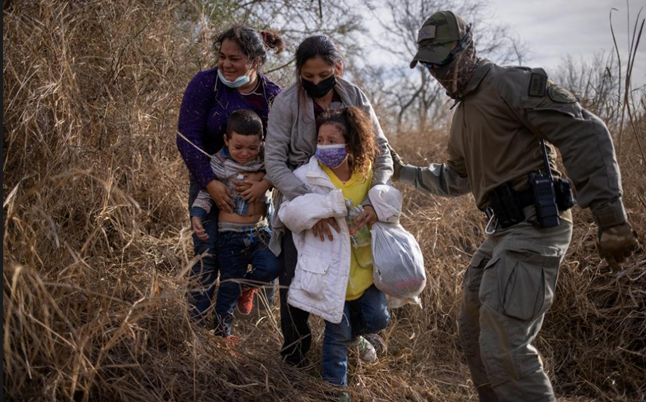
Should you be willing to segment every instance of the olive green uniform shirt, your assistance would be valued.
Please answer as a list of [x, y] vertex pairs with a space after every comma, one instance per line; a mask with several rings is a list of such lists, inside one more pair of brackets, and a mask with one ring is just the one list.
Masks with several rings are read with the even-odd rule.
[[473, 192], [478, 208], [484, 208], [489, 202], [487, 193], [504, 183], [511, 182], [517, 191], [528, 188], [528, 174], [544, 168], [540, 143], [541, 138], [548, 142], [550, 164], [554, 175], [559, 176], [554, 163], [556, 155], [551, 143], [560, 150], [565, 167], [576, 189], [577, 203], [583, 208], [591, 207], [596, 223], [603, 227], [616, 225], [627, 221], [621, 198], [620, 174], [611, 137], [605, 124], [596, 116], [581, 107], [572, 94], [548, 80], [543, 69], [499, 66], [488, 60], [481, 60], [454, 115], [448, 145], [449, 158], [446, 164], [433, 164], [425, 168], [404, 166], [400, 174], [400, 180], [433, 194], [455, 196]]

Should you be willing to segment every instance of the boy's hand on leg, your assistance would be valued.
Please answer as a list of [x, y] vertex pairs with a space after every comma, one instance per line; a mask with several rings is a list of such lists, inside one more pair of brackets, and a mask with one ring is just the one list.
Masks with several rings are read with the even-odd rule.
[[191, 218], [194, 235], [195, 234], [199, 239], [203, 240], [207, 240], [209, 237], [206, 231], [203, 226], [200, 218], [195, 216]]

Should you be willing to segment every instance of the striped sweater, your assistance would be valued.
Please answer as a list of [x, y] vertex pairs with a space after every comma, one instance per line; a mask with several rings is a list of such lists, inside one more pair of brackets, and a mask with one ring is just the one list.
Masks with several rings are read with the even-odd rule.
[[[235, 205], [232, 212], [242, 215], [246, 215], [246, 210], [248, 206], [247, 202], [234, 191], [234, 182], [245, 178], [247, 174], [262, 171], [264, 170], [264, 148], [261, 146], [258, 156], [253, 160], [243, 165], [237, 162], [230, 157], [227, 146], [225, 146], [213, 156], [210, 161], [210, 166], [214, 174], [218, 180], [227, 186], [234, 194], [232, 199]], [[191, 216], [197, 216], [204, 220], [215, 204], [206, 189], [201, 189], [191, 208]], [[267, 200], [267, 193], [260, 201], [264, 202]]]

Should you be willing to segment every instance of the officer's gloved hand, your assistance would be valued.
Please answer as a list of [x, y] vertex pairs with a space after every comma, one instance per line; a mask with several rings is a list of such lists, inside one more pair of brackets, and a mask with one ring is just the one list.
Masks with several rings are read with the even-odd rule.
[[627, 222], [622, 224], [605, 228], [599, 228], [599, 236], [597, 244], [599, 255], [607, 261], [612, 268], [617, 267], [628, 258], [629, 258], [638, 247], [637, 234]]
[[405, 164], [402, 159], [388, 143], [388, 147], [393, 163], [394, 171], [392, 179], [394, 181], [398, 181], [400, 176], [401, 169]]

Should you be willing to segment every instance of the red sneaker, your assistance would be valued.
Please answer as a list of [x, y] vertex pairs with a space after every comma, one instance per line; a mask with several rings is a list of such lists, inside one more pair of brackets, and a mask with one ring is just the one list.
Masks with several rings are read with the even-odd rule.
[[241, 314], [245, 315], [249, 315], [253, 307], [253, 298], [254, 294], [258, 291], [258, 288], [253, 288], [245, 287], [242, 292], [238, 300], [237, 305], [238, 310]]

